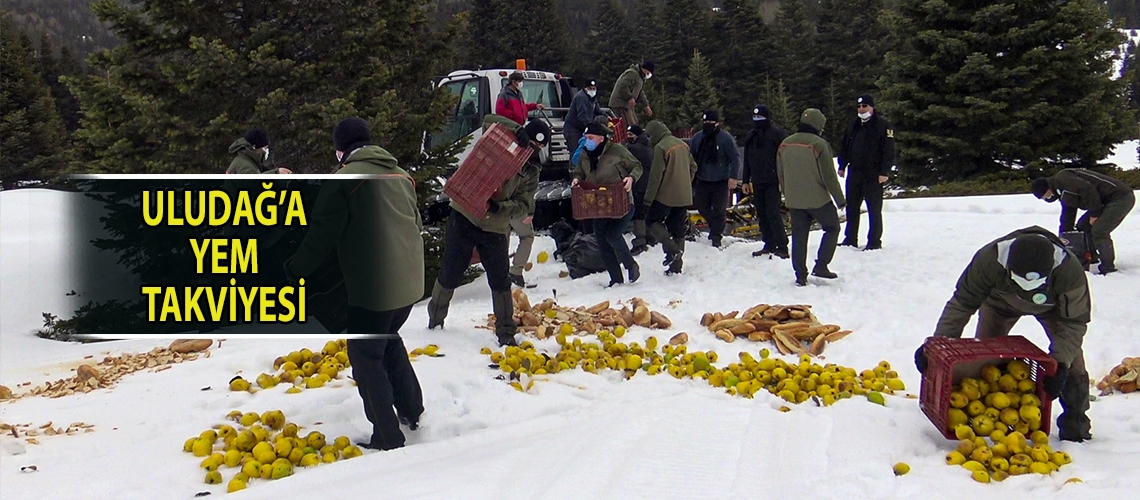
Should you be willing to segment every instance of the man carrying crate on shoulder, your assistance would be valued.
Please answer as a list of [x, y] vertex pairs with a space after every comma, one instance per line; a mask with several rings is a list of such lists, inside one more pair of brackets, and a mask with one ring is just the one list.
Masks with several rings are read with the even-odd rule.
[[515, 337], [517, 326], [513, 318], [514, 308], [511, 293], [511, 281], [509, 276], [508, 239], [512, 219], [532, 213], [541, 169], [533, 152], [545, 147], [550, 142], [550, 129], [544, 122], [536, 120], [530, 122], [524, 127], [513, 120], [490, 113], [484, 120], [484, 132], [496, 123], [515, 133], [519, 146], [532, 148], [532, 155], [517, 174], [506, 179], [488, 202], [487, 213], [482, 217], [476, 217], [455, 202], [451, 203], [452, 215], [448, 218], [440, 273], [434, 286], [428, 308], [430, 329], [443, 326], [455, 288], [459, 286], [465, 271], [470, 264], [473, 250], [477, 250], [491, 290], [496, 333], [500, 346], [516, 345]]
[[[976, 311], [979, 315], [976, 338], [991, 338], [1007, 335], [1022, 316], [1032, 315], [1043, 327], [1050, 341], [1049, 353], [1057, 362], [1057, 372], [1044, 380], [1045, 391], [1053, 398], [1060, 397], [1064, 413], [1056, 419], [1060, 440], [1080, 442], [1091, 438], [1091, 425], [1086, 413], [1089, 407], [1089, 378], [1083, 357], [1082, 344], [1090, 318], [1091, 306], [1087, 277], [1080, 263], [1057, 236], [1037, 225], [1015, 231], [987, 244], [977, 252], [958, 280], [953, 296], [946, 304], [936, 327], [935, 336], [960, 338], [966, 325]], [[921, 373], [927, 369], [927, 358], [921, 346], [915, 353], [916, 366]]]

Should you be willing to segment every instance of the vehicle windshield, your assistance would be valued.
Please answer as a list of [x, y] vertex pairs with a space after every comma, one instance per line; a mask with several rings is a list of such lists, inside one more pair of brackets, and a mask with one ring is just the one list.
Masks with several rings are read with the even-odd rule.
[[459, 101], [451, 111], [451, 116], [449, 122], [439, 134], [434, 134], [432, 141], [435, 145], [449, 144], [481, 127], [481, 118], [479, 109], [481, 97], [480, 80], [475, 78], [470, 80], [454, 81], [443, 85], [451, 94], [459, 97]]
[[[557, 82], [546, 80], [523, 80], [522, 92], [525, 102], [530, 103], [540, 103], [549, 108], [558, 106], [558, 95], [556, 89]], [[527, 115], [533, 117], [540, 116], [538, 111], [532, 111]], [[503, 78], [501, 83], [505, 88], [509, 83], [508, 78]], [[548, 116], [560, 116], [560, 113], [547, 112]]]

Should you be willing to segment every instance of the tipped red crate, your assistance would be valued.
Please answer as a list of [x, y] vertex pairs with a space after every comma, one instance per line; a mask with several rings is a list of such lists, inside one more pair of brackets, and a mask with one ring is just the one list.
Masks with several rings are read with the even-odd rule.
[[613, 140], [617, 143], [621, 144], [625, 142], [628, 134], [626, 129], [626, 125], [624, 122], [624, 118], [611, 118], [608, 125], [614, 132]]
[[600, 219], [619, 219], [625, 216], [631, 209], [631, 201], [629, 193], [622, 184], [604, 185], [596, 185], [589, 183], [582, 182], [571, 188], [573, 218], [577, 220]]
[[487, 129], [455, 173], [447, 181], [444, 187], [444, 192], [453, 201], [473, 216], [479, 218], [484, 216], [488, 207], [488, 202], [504, 181], [517, 174], [530, 156], [532, 149], [518, 145], [516, 135], [503, 126], [494, 123]]
[[953, 431], [947, 428], [951, 394], [957, 382], [966, 377], [981, 378], [981, 370], [987, 365], [1003, 365], [1014, 359], [1023, 360], [1030, 367], [1030, 378], [1036, 382], [1038, 396], [1042, 403], [1041, 411], [1042, 415], [1041, 430], [1047, 434], [1050, 432], [1052, 402], [1044, 390], [1043, 379], [1055, 373], [1057, 365], [1055, 360], [1023, 336], [1006, 336], [985, 339], [967, 338], [929, 337], [924, 344], [924, 352], [928, 361], [928, 367], [923, 376], [920, 395], [920, 406], [925, 415], [947, 439], [957, 439]]

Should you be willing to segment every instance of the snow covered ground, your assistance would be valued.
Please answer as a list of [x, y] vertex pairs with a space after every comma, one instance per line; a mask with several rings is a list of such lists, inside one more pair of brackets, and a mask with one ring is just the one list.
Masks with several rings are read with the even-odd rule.
[[[491, 332], [474, 328], [492, 308], [484, 279], [457, 290], [445, 331], [427, 331], [425, 304], [418, 304], [402, 333], [409, 348], [437, 343], [446, 357], [415, 360], [427, 407], [420, 430], [408, 433], [409, 447], [313, 468], [299, 468], [292, 477], [276, 481], [256, 480], [232, 498], [282, 498], [304, 492], [361, 498], [810, 498], [1128, 498], [1140, 485], [1140, 395], [1103, 397], [1092, 404], [1093, 442], [1051, 444], [1072, 454], [1074, 462], [1051, 476], [1028, 475], [986, 485], [975, 483], [964, 469], [943, 464], [952, 447], [923, 416], [916, 400], [889, 396], [885, 408], [856, 398], [821, 408], [808, 403], [781, 414], [781, 401], [763, 391], [752, 400], [729, 396], [703, 382], [640, 374], [631, 380], [576, 371], [554, 375], [524, 395], [495, 378], [479, 348], [494, 345]], [[855, 331], [826, 350], [826, 361], [862, 369], [888, 359], [915, 395], [921, 379], [912, 362], [913, 351], [930, 332], [962, 268], [980, 245], [1023, 226], [1056, 227], [1059, 206], [1021, 195], [886, 201], [884, 250], [869, 253], [841, 247], [831, 267], [841, 278], [796, 288], [788, 261], [751, 258], [759, 243], [737, 240], [721, 252], [704, 242], [688, 244], [682, 276], [664, 277], [658, 248], [640, 257], [644, 277], [636, 284], [604, 290], [608, 278], [558, 279], [561, 263], [537, 264], [527, 278], [540, 284], [528, 292], [533, 303], [556, 294], [560, 304], [575, 306], [641, 297], [674, 320], [673, 330], [690, 332], [689, 349], [716, 350], [725, 364], [743, 349], [756, 353], [760, 346], [746, 341], [724, 344], [698, 325], [702, 312], [742, 310], [757, 303], [811, 303], [820, 319]], [[250, 395], [225, 389], [234, 373], [251, 378], [271, 368], [272, 359], [302, 347], [321, 348], [320, 339], [228, 340], [208, 357], [161, 372], [129, 375], [112, 389], [55, 399], [29, 398], [0, 404], [0, 420], [7, 423], [95, 423], [95, 433], [40, 438], [40, 444], [21, 446], [12, 436], [0, 436], [0, 489], [5, 499], [182, 499], [204, 490], [225, 495], [225, 485], [206, 485], [197, 459], [182, 451], [183, 441], [220, 422], [229, 411], [283, 410], [289, 421], [329, 434], [365, 440], [371, 431], [355, 388], [344, 382], [287, 396], [284, 385]], [[69, 376], [84, 356], [146, 351], [167, 341], [126, 341], [81, 345], [35, 339], [43, 310], [63, 315], [79, 305], [63, 278], [67, 253], [54, 210], [63, 195], [38, 189], [0, 193], [0, 383], [8, 386]], [[1090, 374], [1097, 380], [1125, 356], [1140, 356], [1140, 310], [1134, 306], [1140, 287], [1140, 214], [1134, 213], [1115, 234], [1120, 272], [1108, 277], [1089, 275], [1095, 309], [1084, 349]], [[1035, 322], [1025, 319], [1013, 330], [1044, 346], [1047, 340]], [[901, 460], [913, 467], [909, 475], [895, 477], [890, 467]], [[625, 340], [644, 341], [652, 332], [633, 327]], [[554, 250], [552, 239], [541, 237], [533, 252]], [[558, 346], [550, 339], [536, 344], [553, 352]], [[34, 464], [39, 472], [19, 471]], [[1082, 484], [1063, 484], [1076, 476]]]
[[1126, 170], [1140, 168], [1140, 158], [1138, 158], [1138, 147], [1140, 147], [1140, 140], [1127, 141], [1116, 146], [1110, 156], [1104, 160], [1104, 163], [1114, 163], [1120, 168]]

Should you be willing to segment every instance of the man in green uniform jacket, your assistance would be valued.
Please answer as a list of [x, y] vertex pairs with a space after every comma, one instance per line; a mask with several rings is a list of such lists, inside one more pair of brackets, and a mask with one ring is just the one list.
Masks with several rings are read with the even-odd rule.
[[303, 277], [316, 269], [335, 247], [348, 296], [347, 333], [351, 336], [369, 336], [349, 339], [347, 346], [355, 380], [374, 432], [367, 447], [384, 450], [402, 447], [405, 441], [400, 422], [414, 430], [423, 411], [422, 392], [399, 332], [414, 304], [424, 296], [424, 254], [421, 222], [414, 181], [389, 152], [371, 143], [368, 123], [354, 116], [337, 123], [333, 134], [337, 157], [342, 165], [336, 175], [356, 175], [352, 179], [324, 181], [309, 219], [310, 228], [296, 253], [286, 264], [290, 275]]
[[510, 287], [508, 250], [509, 246], [508, 236], [512, 219], [532, 214], [541, 168], [535, 153], [550, 142], [550, 129], [543, 121], [533, 120], [524, 127], [501, 115], [487, 114], [483, 124], [484, 131], [494, 124], [502, 125], [515, 133], [520, 146], [532, 148], [532, 154], [519, 173], [505, 180], [489, 201], [489, 209], [482, 218], [476, 217], [453, 201], [450, 205], [453, 211], [447, 223], [440, 274], [434, 286], [428, 306], [429, 328], [443, 327], [454, 291], [460, 284], [465, 270], [469, 267], [473, 250], [477, 250], [491, 290], [497, 340], [501, 346], [516, 345], [517, 325], [513, 318], [514, 310]]
[[[598, 123], [590, 123], [585, 132], [585, 150], [571, 174], [573, 187], [583, 182], [601, 186], [621, 185], [626, 191], [631, 193], [633, 185], [642, 173], [641, 163], [622, 145], [611, 141], [612, 130]], [[593, 219], [593, 230], [598, 242], [599, 251], [610, 278], [609, 287], [626, 282], [621, 272], [622, 265], [627, 271], [630, 283], [636, 282], [640, 276], [640, 270], [623, 236], [633, 217], [631, 194], [630, 208], [621, 219], [601, 218]]]
[[824, 128], [827, 119], [818, 109], [810, 108], [803, 112], [797, 132], [781, 141], [777, 154], [777, 173], [780, 189], [784, 196], [792, 221], [791, 257], [797, 286], [806, 286], [808, 273], [806, 265], [808, 239], [812, 220], [819, 222], [824, 232], [817, 254], [817, 258], [811, 274], [828, 280], [839, 277], [828, 268], [834, 255], [838, 240], [839, 222], [837, 211], [845, 206], [846, 202], [834, 165], [832, 151], [828, 143], [819, 134]]
[[634, 64], [619, 76], [609, 100], [609, 106], [613, 112], [622, 118], [626, 126], [637, 124], [637, 115], [634, 108], [638, 101], [643, 104], [647, 115], [652, 117], [652, 110], [644, 91], [644, 82], [652, 77], [655, 67], [653, 61], [646, 60], [640, 64]]
[[645, 127], [653, 148], [653, 159], [646, 191], [643, 202], [647, 207], [646, 222], [650, 234], [661, 243], [665, 256], [666, 275], [678, 274], [682, 272], [685, 235], [688, 225], [688, 208], [693, 202], [692, 186], [698, 167], [686, 143], [674, 136], [663, 122], [654, 119]]
[[228, 174], [258, 174], [262, 173], [273, 174], [279, 173], [286, 174], [292, 173], [288, 168], [267, 169], [265, 163], [268, 159], [270, 150], [268, 134], [263, 130], [258, 128], [254, 128], [249, 130], [229, 146], [229, 153], [235, 155], [226, 172]]
[[[960, 339], [966, 325], [976, 311], [979, 315], [976, 338], [989, 338], [1007, 335], [1021, 316], [1032, 315], [1043, 327], [1050, 341], [1049, 353], [1058, 363], [1057, 373], [1045, 379], [1045, 390], [1054, 398], [1059, 396], [1064, 412], [1057, 420], [1060, 440], [1079, 441], [1091, 438], [1091, 425], [1086, 413], [1089, 407], [1089, 377], [1085, 367], [1082, 346], [1091, 313], [1091, 302], [1086, 274], [1077, 259], [1057, 236], [1037, 225], [1017, 230], [989, 243], [976, 252], [972, 260], [960, 276], [953, 297], [948, 301], [938, 322], [934, 335]], [[920, 372], [926, 370], [926, 358], [921, 346], [916, 353], [916, 364]]]

